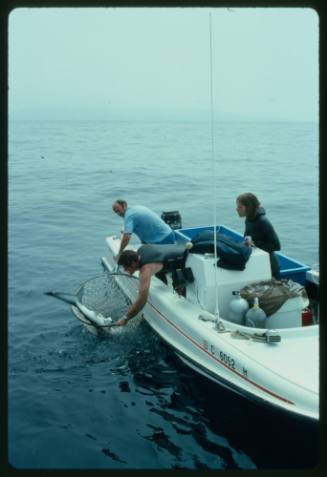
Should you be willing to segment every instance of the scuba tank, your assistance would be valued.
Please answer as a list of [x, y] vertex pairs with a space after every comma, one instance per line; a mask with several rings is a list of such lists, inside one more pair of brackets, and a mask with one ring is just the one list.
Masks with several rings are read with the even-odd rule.
[[245, 325], [250, 327], [261, 328], [266, 328], [266, 318], [267, 318], [266, 314], [259, 306], [259, 302], [258, 297], [255, 297], [253, 306], [247, 312], [245, 316]]
[[232, 291], [233, 297], [229, 304], [228, 315], [228, 320], [235, 323], [243, 325], [244, 323], [244, 318], [246, 313], [249, 308], [248, 301], [241, 297], [241, 296], [239, 291]]

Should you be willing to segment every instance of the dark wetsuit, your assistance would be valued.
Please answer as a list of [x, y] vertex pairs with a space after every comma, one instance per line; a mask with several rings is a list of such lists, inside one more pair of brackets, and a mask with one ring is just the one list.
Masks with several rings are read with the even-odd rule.
[[153, 263], [163, 263], [163, 271], [168, 271], [173, 260], [178, 258], [185, 259], [185, 251], [186, 249], [184, 245], [168, 244], [164, 245], [156, 244], [145, 244], [140, 247], [137, 252], [140, 257], [140, 267], [146, 264]]
[[246, 218], [245, 223], [245, 231], [244, 236], [251, 236], [253, 241], [256, 246], [260, 248], [269, 253], [272, 272], [273, 277], [278, 277], [280, 267], [279, 266], [278, 258], [273, 252], [281, 249], [280, 241], [272, 225], [268, 219], [267, 219], [265, 211], [263, 207], [260, 207], [257, 214], [254, 219]]

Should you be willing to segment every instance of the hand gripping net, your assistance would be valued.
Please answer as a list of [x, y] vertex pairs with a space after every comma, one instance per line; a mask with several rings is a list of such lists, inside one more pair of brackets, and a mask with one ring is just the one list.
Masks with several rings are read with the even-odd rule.
[[76, 294], [79, 302], [89, 309], [98, 314], [101, 314], [105, 317], [111, 317], [114, 322], [126, 314], [127, 311], [131, 304], [131, 302], [126, 295], [126, 291], [131, 285], [138, 288], [137, 278], [121, 274], [115, 274], [105, 273], [103, 274], [89, 279], [80, 286]]

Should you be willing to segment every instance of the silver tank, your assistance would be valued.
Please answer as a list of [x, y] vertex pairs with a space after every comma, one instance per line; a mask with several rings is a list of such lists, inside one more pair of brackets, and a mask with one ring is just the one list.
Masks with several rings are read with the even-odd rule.
[[245, 316], [245, 325], [250, 327], [261, 328], [266, 328], [266, 319], [267, 317], [265, 312], [260, 308], [259, 303], [258, 297], [255, 297], [253, 306], [248, 310]]
[[228, 320], [235, 323], [239, 324], [244, 325], [245, 315], [249, 308], [248, 301], [241, 297], [241, 296], [239, 291], [233, 291], [232, 293], [233, 297], [229, 304], [228, 313]]

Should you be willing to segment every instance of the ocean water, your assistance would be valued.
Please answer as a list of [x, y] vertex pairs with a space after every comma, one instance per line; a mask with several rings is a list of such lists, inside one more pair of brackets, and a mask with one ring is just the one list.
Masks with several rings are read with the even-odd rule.
[[215, 166], [213, 165], [209, 124], [204, 122], [162, 122], [16, 121], [9, 124], [9, 234], [8, 395], [8, 460], [17, 469], [256, 469], [309, 468], [319, 459], [317, 425], [287, 417], [243, 399], [215, 386], [183, 365], [145, 323], [107, 339], [101, 339], [88, 333], [73, 316], [68, 306], [43, 294], [49, 290], [75, 291], [81, 283], [102, 271], [101, 258], [106, 252], [105, 236], [121, 230], [121, 219], [112, 212], [111, 205], [116, 198], [124, 198], [131, 204], [146, 204], [157, 212], [180, 210], [184, 227], [207, 225], [213, 222], [215, 196], [218, 221], [242, 233], [244, 225], [235, 210], [235, 199], [239, 193], [250, 191], [258, 195], [281, 240], [283, 252], [304, 263], [318, 266], [318, 126], [312, 123], [232, 122], [215, 124]]

